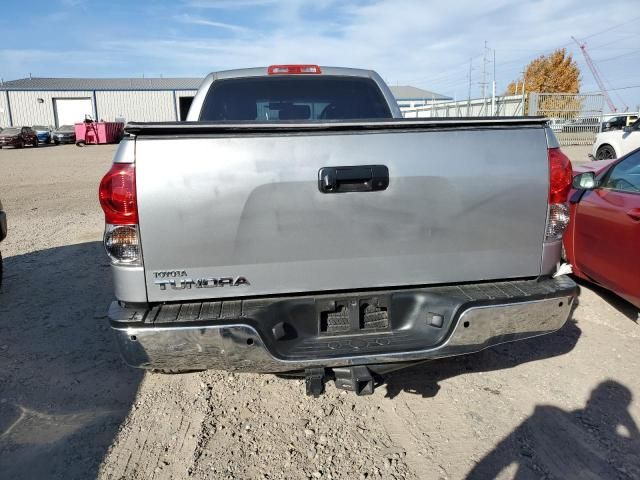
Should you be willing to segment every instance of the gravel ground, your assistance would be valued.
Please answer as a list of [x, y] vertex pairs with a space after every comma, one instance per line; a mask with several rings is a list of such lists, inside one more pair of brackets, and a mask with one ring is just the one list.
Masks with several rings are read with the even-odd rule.
[[640, 378], [638, 312], [627, 303], [602, 290], [584, 285], [572, 318], [557, 334], [488, 350], [475, 355], [427, 363], [388, 375], [372, 396], [360, 397], [329, 387], [321, 399], [306, 398], [302, 382], [269, 375], [233, 374], [212, 371], [181, 375], [152, 374], [128, 368], [120, 360], [107, 325], [105, 309], [112, 296], [108, 264], [101, 248], [102, 218], [96, 199], [96, 187], [114, 152], [114, 146], [61, 147], [0, 151], [0, 196], [9, 215], [9, 237], [1, 246], [5, 261], [5, 281], [0, 298], [0, 478], [110, 479], [219, 478], [226, 479], [343, 478], [347, 479], [640, 478]]
[[576, 145], [570, 146], [562, 147], [563, 152], [570, 158], [573, 164], [583, 163], [592, 161], [588, 155], [591, 154], [592, 146], [590, 145]]

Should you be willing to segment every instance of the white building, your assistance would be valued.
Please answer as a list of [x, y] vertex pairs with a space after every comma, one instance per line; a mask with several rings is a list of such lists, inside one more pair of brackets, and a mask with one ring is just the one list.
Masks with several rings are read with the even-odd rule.
[[194, 78], [129, 78], [107, 79], [55, 78], [28, 78], [0, 83], [0, 126], [52, 125], [57, 126], [83, 121], [86, 114], [95, 119], [109, 121], [120, 119], [127, 121], [172, 121], [184, 119], [193, 98], [202, 79]]
[[[185, 119], [192, 100], [202, 80], [198, 78], [115, 78], [111, 79], [89, 78], [41, 78], [33, 77], [0, 83], [0, 127], [15, 126], [50, 125], [56, 127], [80, 122], [88, 115], [97, 120], [114, 121], [173, 121]], [[432, 92], [409, 86], [392, 86], [391, 89], [402, 109], [412, 108], [434, 101], [442, 101], [450, 98]]]
[[399, 106], [402, 110], [411, 109], [433, 103], [452, 100], [452, 98], [447, 96], [430, 91], [411, 86], [389, 86], [397, 101]]

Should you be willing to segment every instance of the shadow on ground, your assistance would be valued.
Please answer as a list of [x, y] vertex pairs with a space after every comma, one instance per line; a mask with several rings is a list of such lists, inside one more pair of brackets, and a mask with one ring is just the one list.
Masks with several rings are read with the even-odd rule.
[[87, 479], [96, 477], [100, 464], [133, 402], [143, 373], [123, 365], [107, 324], [106, 310], [112, 296], [110, 273], [100, 241], [45, 250], [23, 255], [6, 258], [4, 264], [5, 276], [0, 295], [0, 431], [0, 478], [42, 478]]
[[522, 423], [475, 466], [469, 474], [466, 480], [480, 480], [496, 478], [505, 468], [515, 468], [515, 473], [509, 477], [518, 480], [545, 478], [574, 479], [640, 479], [640, 431], [627, 409], [633, 400], [631, 390], [617, 382], [609, 380], [599, 384], [593, 391], [584, 409], [569, 412], [551, 405], [538, 405], [531, 416]]
[[582, 332], [574, 320], [570, 319], [560, 330], [554, 333], [526, 340], [500, 345], [475, 354], [436, 360], [419, 364], [384, 376], [382, 382], [386, 389], [386, 397], [393, 398], [403, 391], [427, 397], [434, 397], [440, 389], [439, 382], [445, 379], [468, 373], [500, 370], [517, 366], [521, 364], [563, 355], [571, 351], [575, 346]]
[[590, 283], [584, 280], [574, 276], [573, 278], [580, 286], [590, 290], [627, 318], [638, 324], [640, 320], [640, 310], [632, 304], [616, 294], [596, 284]]

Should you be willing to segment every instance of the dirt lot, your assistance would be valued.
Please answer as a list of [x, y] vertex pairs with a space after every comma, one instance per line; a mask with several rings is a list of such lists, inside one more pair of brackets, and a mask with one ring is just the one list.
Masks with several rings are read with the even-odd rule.
[[105, 310], [112, 296], [108, 263], [101, 248], [102, 218], [96, 199], [96, 185], [109, 163], [115, 147], [57, 147], [0, 151], [0, 196], [9, 215], [9, 237], [1, 246], [5, 261], [5, 283], [0, 294], [0, 478], [118, 479], [207, 478], [243, 479], [264, 478], [428, 479], [545, 478], [640, 478], [640, 354], [640, 334], [636, 309], [602, 290], [584, 286], [572, 319], [557, 334], [485, 351], [476, 355], [420, 365], [388, 376], [371, 397], [357, 397], [330, 387], [321, 399], [306, 398], [302, 382], [270, 376], [208, 372], [174, 376], [145, 373], [123, 366], [108, 329]]

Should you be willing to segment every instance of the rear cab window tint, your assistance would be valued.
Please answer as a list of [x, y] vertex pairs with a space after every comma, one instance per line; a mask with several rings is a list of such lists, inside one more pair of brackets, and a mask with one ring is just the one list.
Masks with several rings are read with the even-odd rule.
[[391, 112], [382, 93], [374, 81], [367, 78], [332, 76], [316, 76], [312, 77], [294, 76], [275, 76], [271, 77], [249, 77], [214, 81], [205, 99], [200, 117], [200, 121], [251, 121], [264, 122], [282, 120], [306, 121], [371, 119], [392, 118]]

